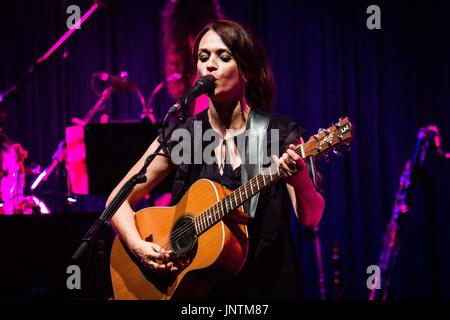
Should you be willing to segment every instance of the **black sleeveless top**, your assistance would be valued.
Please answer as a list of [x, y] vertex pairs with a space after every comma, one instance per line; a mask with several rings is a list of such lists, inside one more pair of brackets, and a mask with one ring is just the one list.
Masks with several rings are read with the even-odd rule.
[[[301, 288], [297, 258], [289, 227], [289, 217], [292, 211], [292, 207], [285, 183], [282, 179], [261, 191], [255, 217], [249, 220], [248, 224], [249, 238], [249, 251], [246, 263], [240, 273], [230, 278], [219, 280], [213, 287], [210, 292], [209, 298], [214, 299], [234, 298], [239, 299], [292, 299], [301, 298]], [[233, 170], [231, 164], [225, 163], [223, 175], [220, 174], [218, 165], [215, 161], [212, 165], [202, 164], [177, 164], [172, 192], [172, 204], [176, 204], [193, 183], [199, 179], [204, 178], [218, 182], [232, 191], [241, 185], [241, 176], [240, 165]], [[271, 114], [268, 130], [277, 129], [279, 142], [279, 156], [284, 153], [290, 144], [298, 144], [301, 136], [305, 132], [302, 128], [286, 116]], [[203, 132], [211, 127], [208, 118], [207, 109], [195, 116], [188, 119], [181, 127], [192, 135], [194, 134], [194, 121], [200, 121]], [[271, 135], [267, 134], [267, 155], [271, 156]], [[171, 142], [166, 145], [166, 152], [170, 152], [179, 142]], [[210, 141], [202, 142], [203, 149]], [[194, 139], [191, 139], [192, 151]], [[265, 164], [263, 168], [270, 166], [270, 164]], [[192, 158], [193, 154], [187, 155]]]

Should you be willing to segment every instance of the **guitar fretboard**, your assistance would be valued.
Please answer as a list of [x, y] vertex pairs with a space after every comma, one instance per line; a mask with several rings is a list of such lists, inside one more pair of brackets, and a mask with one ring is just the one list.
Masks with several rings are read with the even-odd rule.
[[280, 178], [280, 172], [277, 164], [274, 164], [269, 167], [245, 183], [201, 214], [194, 218], [194, 222], [197, 236], [199, 235], [207, 230], [212, 226], [219, 221], [228, 213], [239, 207], [243, 203], [259, 192], [271, 183]]
[[[224, 217], [228, 213], [239, 207], [243, 203], [259, 192], [264, 188], [281, 177], [281, 174], [278, 165], [275, 163], [270, 166], [254, 177], [199, 215], [194, 218], [193, 221], [197, 236], [203, 233]], [[298, 145], [294, 151], [303, 159], [314, 157], [323, 153], [335, 146], [350, 139], [352, 128], [348, 118], [344, 118], [327, 129], [320, 129], [318, 133], [314, 135], [305, 143]]]

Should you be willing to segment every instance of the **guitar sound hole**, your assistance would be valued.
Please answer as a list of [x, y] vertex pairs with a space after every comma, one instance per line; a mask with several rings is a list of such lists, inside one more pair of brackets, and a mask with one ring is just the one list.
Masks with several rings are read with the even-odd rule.
[[175, 224], [173, 229], [170, 235], [171, 246], [175, 254], [179, 257], [185, 255], [193, 249], [197, 243], [197, 239], [192, 217], [185, 215], [178, 220]]

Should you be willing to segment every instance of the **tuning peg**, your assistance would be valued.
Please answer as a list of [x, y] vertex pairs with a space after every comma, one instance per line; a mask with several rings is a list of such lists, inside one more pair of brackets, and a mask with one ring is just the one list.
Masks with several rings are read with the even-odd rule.
[[336, 149], [334, 149], [333, 152], [336, 156], [340, 156], [342, 153], [340, 150]]
[[330, 133], [331, 132], [327, 129], [321, 128], [318, 129], [318, 134], [316, 135], [322, 134], [320, 133], [325, 133], [325, 135], [329, 135]]
[[328, 153], [327, 153], [325, 154], [324, 155], [324, 160], [327, 162], [331, 161], [330, 160]]
[[333, 143], [333, 139], [332, 138], [328, 138], [327, 140], [326, 138], [326, 144], [327, 142], [328, 146], [331, 146]]

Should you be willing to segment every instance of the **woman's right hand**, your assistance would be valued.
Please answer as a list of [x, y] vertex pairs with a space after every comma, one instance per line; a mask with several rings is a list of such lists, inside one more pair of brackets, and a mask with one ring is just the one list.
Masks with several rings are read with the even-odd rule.
[[173, 261], [171, 261], [172, 253], [174, 253], [170, 250], [166, 250], [159, 246], [158, 244], [141, 240], [137, 245], [133, 246], [132, 251], [144, 265], [146, 267], [156, 272], [174, 272], [178, 270]]

